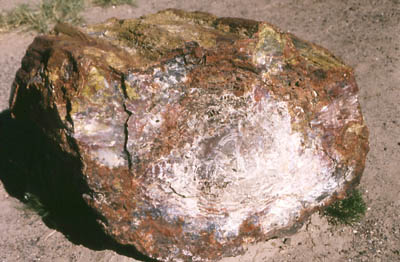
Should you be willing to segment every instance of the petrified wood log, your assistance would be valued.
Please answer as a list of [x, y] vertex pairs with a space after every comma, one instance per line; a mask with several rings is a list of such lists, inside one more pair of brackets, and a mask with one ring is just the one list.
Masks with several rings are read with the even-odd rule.
[[88, 189], [81, 192], [83, 198], [101, 217], [99, 221], [107, 234], [120, 243], [134, 246], [146, 255], [164, 261], [215, 261], [225, 256], [233, 256], [243, 253], [248, 244], [293, 232], [309, 214], [339, 198], [345, 197], [346, 191], [358, 183], [363, 170], [368, 149], [368, 132], [364, 123], [357, 97], [358, 90], [352, 70], [323, 48], [281, 31], [267, 23], [235, 18], [218, 18], [207, 13], [166, 10], [156, 14], [130, 20], [111, 19], [104, 23], [80, 29], [61, 24], [56, 26], [53, 34], [37, 37], [29, 48], [17, 75], [10, 103], [13, 118], [34, 122], [60, 150], [76, 158]]

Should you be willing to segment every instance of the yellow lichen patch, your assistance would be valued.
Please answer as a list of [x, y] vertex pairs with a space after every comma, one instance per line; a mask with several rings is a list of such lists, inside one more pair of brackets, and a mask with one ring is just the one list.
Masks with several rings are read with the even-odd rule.
[[274, 28], [267, 24], [264, 24], [261, 26], [261, 30], [259, 30], [258, 37], [260, 39], [257, 45], [256, 49], [260, 51], [263, 51], [270, 54], [271, 55], [277, 54], [278, 55], [282, 53], [284, 48], [285, 40], [282, 36], [281, 33], [274, 29]]
[[96, 67], [91, 67], [88, 75], [86, 83], [83, 87], [81, 93], [83, 96], [88, 98], [92, 97], [94, 93], [96, 93], [105, 87], [105, 78], [101, 73]]
[[91, 57], [93, 59], [100, 61], [106, 61], [111, 67], [121, 71], [125, 68], [126, 64], [126, 62], [125, 62], [113, 52], [109, 50], [105, 50], [100, 48], [92, 47], [88, 47], [84, 48], [83, 52], [85, 56]]
[[282, 70], [283, 62], [284, 49], [286, 41], [282, 34], [269, 25], [264, 23], [261, 27], [261, 31], [260, 29], [258, 35], [259, 40], [256, 47], [253, 58], [253, 63], [257, 65], [262, 66], [266, 68], [270, 74], [277, 74]]
[[138, 93], [137, 93], [135, 88], [130, 85], [129, 82], [126, 81], [124, 82], [126, 91], [128, 98], [128, 99], [133, 100], [139, 99], [140, 98]]
[[92, 87], [97, 91], [101, 90], [104, 86], [105, 79], [103, 75], [101, 73], [96, 67], [92, 67], [90, 70], [88, 77], [87, 86]]
[[365, 126], [365, 125], [357, 123], [354, 124], [348, 127], [346, 131], [351, 133], [355, 133], [358, 137], [359, 136], [364, 132]]

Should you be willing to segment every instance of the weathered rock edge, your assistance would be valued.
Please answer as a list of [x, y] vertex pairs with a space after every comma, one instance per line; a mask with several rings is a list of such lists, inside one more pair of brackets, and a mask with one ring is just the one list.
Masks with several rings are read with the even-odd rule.
[[218, 18], [207, 13], [166, 10], [156, 14], [130, 20], [111, 20], [79, 30], [64, 24], [57, 25], [52, 35], [37, 36], [27, 51], [16, 77], [10, 101], [12, 116], [17, 120], [34, 122], [62, 152], [72, 156], [67, 166], [81, 167], [80, 174], [70, 174], [83, 178], [88, 187], [80, 187], [82, 198], [102, 217], [99, 221], [105, 232], [121, 244], [133, 245], [146, 255], [165, 261], [215, 261], [225, 256], [233, 256], [243, 253], [248, 244], [293, 232], [307, 216], [337, 199], [344, 198], [347, 191], [357, 184], [363, 171], [368, 150], [368, 131], [364, 123], [357, 97], [358, 90], [352, 70], [323, 48], [281, 31], [267, 23], [235, 18]]

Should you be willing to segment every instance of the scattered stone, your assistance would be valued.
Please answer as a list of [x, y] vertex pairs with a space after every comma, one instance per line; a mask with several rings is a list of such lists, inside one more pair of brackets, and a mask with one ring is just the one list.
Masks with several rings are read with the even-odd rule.
[[357, 96], [358, 90], [352, 70], [323, 48], [282, 32], [268, 23], [235, 18], [219, 18], [206, 13], [167, 10], [129, 21], [112, 19], [100, 24], [79, 29], [63, 24], [57, 25], [53, 34], [38, 36], [30, 46], [17, 74], [10, 101], [11, 114], [16, 120], [33, 122], [58, 149], [71, 157], [61, 169], [79, 166], [79, 176], [86, 184], [78, 190], [88, 205], [98, 213], [103, 230], [119, 243], [133, 246], [146, 255], [164, 261], [216, 261], [223, 257], [241, 255], [249, 244], [293, 233], [310, 214], [338, 199], [344, 198], [347, 192], [357, 184], [363, 171], [368, 150], [368, 132], [363, 120]]

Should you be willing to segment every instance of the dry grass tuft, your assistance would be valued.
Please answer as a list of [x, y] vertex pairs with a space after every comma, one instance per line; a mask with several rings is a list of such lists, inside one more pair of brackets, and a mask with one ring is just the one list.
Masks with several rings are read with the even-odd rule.
[[41, 4], [33, 7], [29, 5], [25, 4], [18, 5], [16, 8], [4, 14], [1, 14], [0, 25], [0, 31], [9, 31], [18, 28], [37, 31], [43, 33], [48, 31], [51, 26], [58, 22], [66, 22], [74, 24], [82, 22], [83, 20], [79, 13], [84, 9], [84, 0], [71, 0], [67, 1], [61, 0], [44, 0]]
[[42, 33], [48, 32], [56, 23], [61, 22], [73, 24], [79, 24], [83, 22], [83, 18], [80, 14], [83, 10], [91, 4], [106, 7], [124, 4], [135, 5], [135, 0], [93, 0], [90, 2], [87, 0], [43, 0], [38, 6], [32, 6], [25, 4], [18, 5], [15, 9], [4, 13], [0, 13], [0, 32], [5, 32], [20, 28], [27, 30], [33, 30]]

